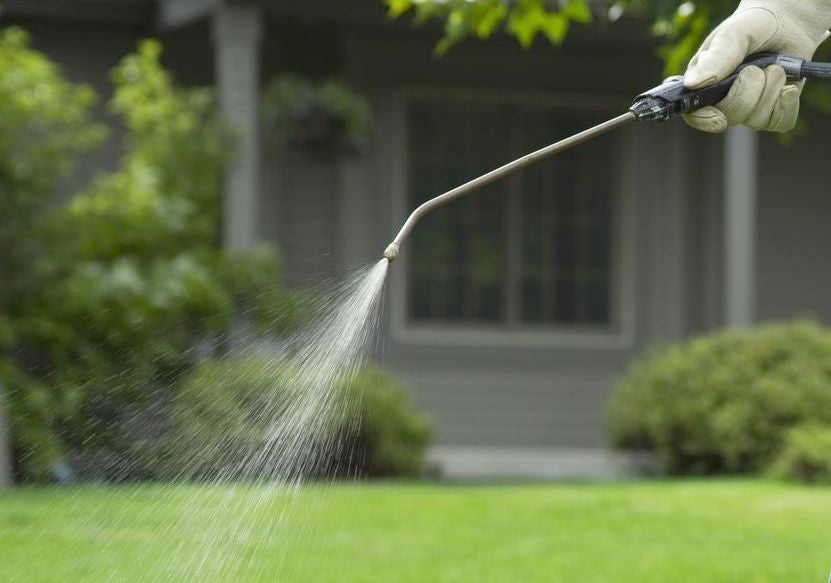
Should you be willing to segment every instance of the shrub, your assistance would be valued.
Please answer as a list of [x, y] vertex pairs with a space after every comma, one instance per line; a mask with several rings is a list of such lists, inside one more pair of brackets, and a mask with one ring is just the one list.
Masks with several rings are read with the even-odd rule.
[[24, 479], [47, 479], [52, 469], [69, 464], [77, 477], [114, 480], [150, 478], [179, 378], [195, 364], [199, 346], [217, 346], [242, 312], [253, 323], [283, 330], [299, 318], [295, 297], [282, 287], [276, 254], [268, 249], [230, 255], [219, 244], [222, 172], [229, 157], [229, 139], [210, 90], [178, 88], [160, 64], [161, 45], [153, 41], [141, 42], [136, 52], [125, 57], [113, 72], [114, 93], [109, 107], [125, 128], [124, 152], [119, 169], [98, 175], [91, 185], [67, 201], [58, 196], [59, 180], [80, 152], [91, 145], [102, 131], [91, 119], [92, 90], [66, 82], [54, 64], [27, 46], [25, 34], [15, 30], [0, 33], [0, 196], [9, 212], [0, 211], [0, 384], [8, 391], [11, 430], [17, 465]]
[[341, 421], [341, 433], [346, 444], [345, 451], [352, 455], [357, 464], [355, 468], [350, 467], [349, 461], [341, 470], [349, 471], [356, 470], [359, 475], [376, 477], [389, 476], [417, 476], [423, 473], [425, 466], [424, 454], [432, 433], [432, 426], [425, 415], [415, 409], [406, 390], [386, 373], [376, 368], [367, 368], [347, 385], [344, 399], [347, 404], [346, 414]]
[[775, 476], [807, 482], [831, 483], [831, 426], [817, 423], [807, 423], [796, 427], [787, 433], [784, 445], [771, 467], [771, 473]]
[[648, 355], [635, 364], [613, 394], [607, 409], [610, 433], [615, 447], [654, 451], [665, 471], [673, 473], [755, 472], [765, 467], [780, 449], [787, 431], [798, 424], [809, 421], [831, 422], [831, 334], [810, 322], [798, 323], [767, 325], [748, 331], [721, 331]]
[[[387, 374], [375, 368], [364, 368], [349, 381], [333, 388], [307, 408], [302, 405], [304, 397], [299, 388], [290, 386], [293, 369], [292, 364], [261, 357], [250, 357], [207, 361], [198, 366], [185, 380], [175, 403], [166, 462], [168, 474], [206, 479], [221, 477], [310, 477], [355, 475], [369, 477], [392, 476], [417, 476], [423, 472], [425, 449], [431, 433], [430, 423], [412, 405], [405, 390]], [[286, 420], [292, 407], [307, 415], [295, 426]], [[261, 465], [245, 463], [262, 455]], [[303, 457], [297, 460], [290, 459], [295, 454]]]

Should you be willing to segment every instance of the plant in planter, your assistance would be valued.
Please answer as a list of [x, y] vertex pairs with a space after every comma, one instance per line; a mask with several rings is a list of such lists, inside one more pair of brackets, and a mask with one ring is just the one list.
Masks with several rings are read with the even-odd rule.
[[371, 109], [367, 99], [339, 82], [331, 80], [316, 82], [294, 75], [287, 74], [274, 77], [265, 89], [263, 100], [263, 114], [266, 121], [276, 132], [282, 142], [295, 146], [314, 149], [355, 150], [367, 140], [371, 125]]

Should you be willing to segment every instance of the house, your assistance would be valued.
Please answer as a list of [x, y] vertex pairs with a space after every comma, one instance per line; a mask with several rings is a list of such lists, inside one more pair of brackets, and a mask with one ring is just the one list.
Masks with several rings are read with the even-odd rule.
[[[723, 137], [691, 132], [682, 122], [630, 126], [493, 185], [423, 220], [390, 270], [382, 363], [410, 385], [415, 400], [437, 420], [437, 441], [432, 456], [448, 475], [596, 475], [620, 460], [605, 453], [603, 405], [616, 380], [645, 348], [720, 326], [747, 326], [756, 321], [831, 314], [831, 278], [827, 249], [831, 248], [831, 197], [826, 196], [825, 153], [819, 145], [829, 121], [815, 118], [808, 133], [786, 148], [774, 137], [736, 129]], [[225, 182], [225, 245], [240, 250], [266, 239], [280, 245], [291, 280], [299, 285], [346, 268], [375, 261], [414, 205], [501, 163], [622, 112], [636, 94], [659, 83], [661, 67], [645, 25], [633, 22], [575, 30], [561, 49], [542, 43], [525, 52], [507, 37], [463, 44], [439, 60], [431, 53], [438, 31], [386, 20], [381, 0], [3, 0], [2, 24], [20, 24], [31, 31], [34, 45], [62, 64], [67, 75], [106, 94], [108, 70], [144, 36], [159, 36], [165, 44], [166, 64], [183, 84], [214, 84], [224, 113], [239, 132], [239, 155]], [[257, 113], [260, 87], [280, 71], [340, 78], [370, 98], [375, 121], [371, 143], [356, 156], [320, 156], [269, 146]], [[105, 168], [118, 158], [115, 140], [90, 163]]]

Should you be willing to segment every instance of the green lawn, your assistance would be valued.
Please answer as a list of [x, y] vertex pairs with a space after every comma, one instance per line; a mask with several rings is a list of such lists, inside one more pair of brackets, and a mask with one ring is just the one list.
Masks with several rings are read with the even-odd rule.
[[309, 488], [290, 501], [260, 488], [143, 487], [54, 489], [21, 489], [0, 493], [0, 581], [268, 581], [337, 582], [543, 581], [724, 582], [797, 581], [825, 582], [831, 569], [831, 489], [810, 488], [759, 481], [679, 481], [595, 484], [487, 485], [380, 484]]

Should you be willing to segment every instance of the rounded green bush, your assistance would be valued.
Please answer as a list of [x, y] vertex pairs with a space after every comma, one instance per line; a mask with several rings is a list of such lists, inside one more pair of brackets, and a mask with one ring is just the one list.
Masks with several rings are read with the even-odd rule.
[[612, 395], [607, 409], [609, 429], [614, 447], [655, 452], [664, 472], [694, 474], [756, 471], [764, 468], [779, 451], [788, 430], [806, 421], [831, 422], [831, 333], [810, 321], [785, 324], [767, 325], [746, 331], [721, 331], [660, 351], [655, 351], [636, 362]]
[[337, 386], [325, 388], [308, 402], [302, 392], [316, 389], [293, 386], [296, 368], [292, 363], [261, 357], [249, 357], [207, 361], [198, 366], [184, 381], [175, 402], [165, 473], [205, 479], [224, 477], [268, 478], [274, 477], [417, 476], [423, 472], [426, 448], [432, 431], [430, 421], [411, 404], [407, 391], [387, 374], [377, 368], [367, 367]]
[[831, 426], [814, 422], [798, 426], [788, 432], [782, 450], [776, 458], [771, 468], [771, 473], [779, 477], [813, 483], [831, 483]]

